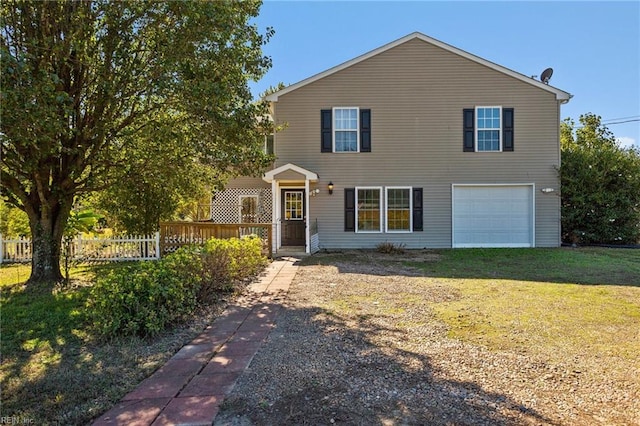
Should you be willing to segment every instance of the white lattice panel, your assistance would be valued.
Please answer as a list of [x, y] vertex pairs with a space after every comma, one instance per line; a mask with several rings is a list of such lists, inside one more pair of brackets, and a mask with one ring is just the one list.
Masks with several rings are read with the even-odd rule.
[[215, 193], [213, 198], [211, 212], [211, 218], [214, 223], [240, 223], [240, 196], [258, 196], [258, 209], [257, 214], [259, 223], [272, 223], [272, 193], [271, 189], [261, 188], [230, 188], [223, 191]]

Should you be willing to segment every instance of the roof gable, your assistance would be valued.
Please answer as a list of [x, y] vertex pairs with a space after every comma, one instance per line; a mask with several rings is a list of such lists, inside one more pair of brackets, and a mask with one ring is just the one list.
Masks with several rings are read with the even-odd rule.
[[283, 179], [286, 180], [308, 180], [314, 182], [318, 181], [318, 174], [291, 163], [289, 163], [264, 173], [263, 180], [270, 183], [275, 180]]
[[418, 39], [433, 45], [504, 74], [554, 94], [557, 100], [565, 103], [569, 101], [573, 95], [569, 93], [502, 66], [445, 43], [425, 35], [419, 32], [415, 32], [406, 36], [327, 70], [271, 94], [266, 97], [267, 100], [277, 102], [280, 96], [288, 93], [345, 69], [370, 58], [407, 42], [411, 40]]

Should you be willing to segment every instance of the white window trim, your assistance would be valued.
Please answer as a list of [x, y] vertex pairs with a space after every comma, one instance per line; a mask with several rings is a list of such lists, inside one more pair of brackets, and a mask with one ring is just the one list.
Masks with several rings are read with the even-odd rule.
[[257, 195], [240, 195], [239, 198], [239, 206], [238, 210], [239, 216], [239, 222], [237, 223], [250, 223], [248, 222], [243, 222], [242, 219], [243, 213], [242, 215], [243, 201], [246, 198], [254, 198], [256, 203], [256, 223], [259, 223], [258, 219], [259, 215], [258, 211], [259, 207], [259, 196]]
[[[344, 154], [352, 154], [360, 152], [360, 116], [359, 107], [351, 106], [340, 106], [332, 108], [332, 118], [331, 116], [332, 124], [332, 149], [333, 153]], [[356, 124], [357, 122], [356, 131], [356, 135], [357, 151], [336, 151], [336, 140], [335, 136], [337, 131], [335, 124], [335, 111], [338, 109], [356, 109]]]
[[[355, 233], [383, 233], [383, 214], [385, 210], [383, 202], [383, 187], [379, 186], [363, 186], [359, 187], [355, 187]], [[359, 190], [367, 190], [370, 189], [375, 189], [379, 190], [380, 221], [379, 230], [359, 230], [358, 227], [359, 208], [358, 207], [358, 194]]]
[[[385, 214], [385, 233], [413, 233], [413, 187], [407, 186], [390, 186], [385, 188], [385, 204], [384, 208]], [[389, 208], [389, 191], [395, 189], [409, 189], [409, 230], [389, 230], [388, 223], [389, 216], [388, 212]]]
[[[502, 135], [503, 121], [502, 106], [495, 106], [476, 106], [474, 113], [474, 140], [475, 146], [474, 148], [476, 153], [494, 153], [503, 151]], [[489, 129], [478, 129], [478, 109], [487, 109], [490, 108], [498, 108], [499, 110], [500, 126], [498, 130], [499, 150], [479, 150], [478, 145], [479, 141], [478, 134], [480, 130], [497, 130], [493, 128]]]

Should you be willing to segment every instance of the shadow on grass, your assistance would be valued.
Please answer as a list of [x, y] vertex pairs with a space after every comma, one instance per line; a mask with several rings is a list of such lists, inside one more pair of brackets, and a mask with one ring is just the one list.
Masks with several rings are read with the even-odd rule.
[[534, 409], [518, 402], [503, 393], [490, 391], [471, 381], [448, 380], [436, 373], [431, 359], [425, 355], [400, 349], [395, 345], [384, 343], [385, 338], [393, 335], [395, 341], [402, 338], [403, 330], [376, 324], [374, 320], [357, 320], [341, 317], [320, 308], [300, 308], [284, 307], [280, 312], [276, 327], [272, 332], [268, 342], [258, 353], [222, 406], [214, 425], [245, 424], [313, 425], [321, 424], [380, 425], [394, 424], [467, 425], [555, 424]]
[[[90, 287], [80, 287], [52, 292], [40, 290], [23, 290], [21, 284], [2, 290], [1, 342], [2, 350], [2, 363], [0, 369], [2, 380], [2, 416], [14, 417], [35, 424], [85, 425], [94, 417], [112, 406], [133, 385], [137, 384], [158, 367], [158, 362], [177, 350], [185, 342], [151, 342], [136, 338], [123, 339], [111, 343], [95, 342], [87, 330], [91, 321], [85, 306]], [[110, 268], [100, 267], [90, 273], [101, 273]]]
[[503, 249], [463, 249], [407, 250], [405, 254], [383, 255], [372, 250], [349, 250], [316, 254], [303, 260], [303, 265], [320, 264], [337, 266], [341, 272], [353, 272], [350, 266], [355, 262], [361, 264], [371, 264], [370, 274], [379, 275], [395, 275], [401, 269], [393, 266], [400, 264], [411, 268], [404, 268], [404, 276], [408, 272], [413, 276], [424, 276], [437, 278], [478, 279], [500, 279], [507, 280], [594, 285], [607, 285], [640, 286], [640, 250], [632, 249], [590, 248], [550, 248], [520, 249], [507, 248]]
[[112, 395], [104, 391], [114, 379], [109, 376], [109, 365], [104, 365], [105, 357], [88, 348], [84, 333], [86, 321], [84, 306], [87, 288], [70, 292], [59, 292], [55, 294], [44, 292], [32, 293], [15, 291], [3, 297], [2, 330], [2, 345], [3, 357], [1, 370], [3, 379], [2, 406], [3, 415], [31, 420], [35, 424], [86, 424], [92, 417], [101, 400], [108, 400]]
[[[37, 424], [64, 420], [55, 418], [58, 413], [56, 408], [57, 402], [68, 398], [66, 392], [79, 392], [73, 382], [73, 375], [76, 365], [71, 365], [67, 360], [70, 351], [82, 345], [82, 339], [72, 332], [84, 322], [81, 312], [83, 296], [82, 292], [52, 294], [44, 291], [32, 292], [15, 288], [9, 293], [4, 291], [2, 303], [2, 342], [3, 358], [1, 370], [4, 383], [2, 397], [3, 415], [29, 419]], [[61, 391], [52, 398], [48, 397], [54, 380], [59, 382]]]
[[[217, 301], [201, 308], [188, 320], [178, 323], [152, 338], [122, 337], [110, 342], [95, 341], [90, 327], [91, 316], [85, 305], [90, 287], [77, 286], [52, 292], [42, 288], [25, 290], [21, 284], [4, 287], [0, 293], [2, 306], [1, 326], [2, 363], [0, 367], [0, 376], [2, 383], [2, 415], [30, 424], [84, 425], [115, 405], [119, 400], [170, 358], [176, 352], [204, 329], [222, 310], [232, 296], [225, 294]], [[100, 274], [127, 266], [122, 263], [85, 266], [74, 272], [84, 277], [84, 285], [88, 285]]]

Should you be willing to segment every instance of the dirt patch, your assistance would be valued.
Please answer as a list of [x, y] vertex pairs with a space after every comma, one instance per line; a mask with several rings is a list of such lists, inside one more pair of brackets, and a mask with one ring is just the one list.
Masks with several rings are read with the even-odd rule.
[[[275, 328], [225, 402], [215, 421], [216, 425], [324, 425], [339, 424], [362, 425], [431, 424], [439, 425], [636, 424], [640, 414], [640, 391], [637, 380], [619, 376], [621, 365], [615, 360], [591, 359], [588, 354], [562, 363], [553, 363], [537, 354], [524, 351], [491, 351], [479, 344], [464, 343], [447, 337], [447, 328], [430, 309], [431, 304], [459, 298], [458, 292], [444, 280], [422, 276], [419, 270], [405, 266], [401, 256], [342, 252], [325, 254], [307, 259], [299, 269]], [[414, 256], [425, 261], [438, 261], [425, 252]]]

